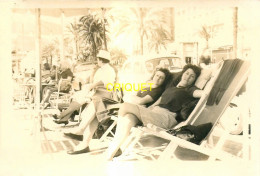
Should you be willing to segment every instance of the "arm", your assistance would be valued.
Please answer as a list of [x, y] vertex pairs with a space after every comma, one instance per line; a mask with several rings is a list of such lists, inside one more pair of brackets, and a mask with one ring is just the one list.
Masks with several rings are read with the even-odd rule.
[[149, 95], [147, 95], [143, 97], [139, 97], [135, 95], [126, 95], [126, 97], [125, 95], [123, 99], [126, 103], [127, 102], [140, 105], [144, 105], [153, 101], [153, 98]]
[[199, 98], [203, 96], [202, 95], [204, 94], [204, 91], [202, 90], [195, 90], [193, 93], [193, 97], [195, 98]]
[[159, 105], [159, 104], [161, 101], [161, 96], [156, 102], [151, 105], [153, 107]]
[[98, 69], [97, 65], [96, 67], [92, 69], [90, 74], [86, 79], [86, 83], [93, 83], [94, 76], [95, 74]]
[[106, 89], [107, 84], [111, 84], [112, 82], [112, 85], [115, 81], [116, 76], [115, 73], [114, 69], [111, 67], [106, 67], [101, 69], [101, 68], [96, 71], [94, 76], [93, 79], [94, 84], [105, 87]]
[[100, 81], [93, 83], [89, 84], [88, 89], [89, 90], [91, 90], [99, 86], [103, 86], [104, 85], [102, 81]]
[[72, 81], [72, 77], [70, 76], [68, 76], [67, 79], [70, 83]]

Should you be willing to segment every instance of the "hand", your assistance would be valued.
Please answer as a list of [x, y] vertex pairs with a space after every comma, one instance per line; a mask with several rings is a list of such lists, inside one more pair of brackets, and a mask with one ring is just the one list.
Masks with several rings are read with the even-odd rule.
[[91, 86], [87, 86], [85, 90], [87, 91], [85, 92], [90, 92], [92, 90]]
[[123, 100], [124, 102], [133, 103], [135, 104], [136, 103], [135, 98], [135, 96], [133, 95], [126, 94], [128, 95], [124, 95]]
[[130, 96], [128, 95], [124, 95], [123, 98], [124, 103], [125, 102], [129, 102], [130, 100]]

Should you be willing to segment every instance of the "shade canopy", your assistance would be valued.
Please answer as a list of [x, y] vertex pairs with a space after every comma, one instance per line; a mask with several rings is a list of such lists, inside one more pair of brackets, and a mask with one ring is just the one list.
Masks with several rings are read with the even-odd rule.
[[[65, 17], [81, 16], [89, 14], [90, 10], [90, 9], [89, 8], [55, 8], [41, 8], [41, 16], [46, 16], [55, 17], [59, 18], [62, 14], [63, 13]], [[35, 13], [35, 9], [29, 8], [14, 8], [13, 11], [13, 13], [16, 13], [25, 14], [29, 12], [31, 13]], [[95, 9], [91, 9], [92, 10], [96, 10]], [[97, 9], [99, 8], [95, 8]]]

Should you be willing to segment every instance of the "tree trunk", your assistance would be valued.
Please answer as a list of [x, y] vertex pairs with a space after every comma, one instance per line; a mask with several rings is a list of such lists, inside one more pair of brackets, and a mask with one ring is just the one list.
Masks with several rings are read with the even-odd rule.
[[104, 16], [106, 9], [105, 8], [101, 8], [102, 10], [102, 16], [103, 20], [102, 18], [103, 26], [103, 30], [104, 42], [105, 50], [107, 50], [107, 46], [106, 35], [105, 31], [106, 31], [105, 25], [105, 21]]
[[92, 37], [91, 36], [92, 40], [93, 45], [92, 43], [93, 49], [93, 54], [95, 61], [96, 59], [97, 53], [97, 49], [95, 41], [93, 36]]
[[175, 39], [174, 32], [175, 34], [174, 27], [174, 8], [170, 8], [170, 22], [171, 36], [171, 40], [174, 41]]
[[233, 12], [233, 57], [234, 59], [237, 58], [237, 37], [238, 23], [237, 25], [238, 21], [238, 16], [237, 18], [238, 14], [238, 7], [234, 7]]
[[76, 58], [78, 61], [79, 57], [78, 59], [79, 55], [79, 38], [77, 34], [75, 38], [76, 52]]
[[144, 34], [143, 31], [144, 31], [143, 27], [144, 29], [143, 24], [143, 10], [144, 9], [140, 8], [140, 22], [141, 20], [140, 29], [140, 39], [141, 51], [141, 55], [143, 55], [143, 42]]
[[143, 46], [143, 34], [141, 34], [140, 42], [141, 44], [141, 53], [139, 54], [143, 55], [143, 49], [144, 51]]

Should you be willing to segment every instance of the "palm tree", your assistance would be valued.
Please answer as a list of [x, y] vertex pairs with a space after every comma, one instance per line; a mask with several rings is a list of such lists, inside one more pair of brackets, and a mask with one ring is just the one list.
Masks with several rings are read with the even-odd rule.
[[[80, 39], [80, 30], [79, 25], [76, 21], [75, 19], [74, 22], [75, 23], [70, 23], [67, 27], [67, 31], [71, 34], [72, 34], [72, 41], [74, 41], [75, 45], [76, 58], [78, 59], [80, 51], [81, 40]], [[71, 35], [67, 35], [69, 36], [66, 38], [71, 38]]]
[[237, 39], [238, 23], [238, 16], [237, 18], [238, 14], [238, 7], [234, 7], [233, 12], [233, 58], [236, 58], [237, 56]]
[[41, 50], [42, 54], [41, 53], [42, 57], [42, 58], [46, 58], [50, 57], [50, 63], [52, 66], [52, 62], [53, 56], [59, 56], [59, 43], [58, 39], [54, 39], [54, 40], [45, 44], [46, 43], [43, 43], [42, 52]]
[[80, 25], [79, 23], [80, 32], [81, 36], [85, 42], [86, 45], [90, 44], [90, 52], [93, 57], [96, 57], [97, 53], [98, 50], [101, 49], [104, 41], [104, 35], [102, 19], [97, 18], [95, 15], [93, 15], [89, 14], [80, 18]]
[[122, 11], [116, 12], [120, 15], [117, 15], [119, 22], [120, 20], [120, 25], [118, 28], [116, 35], [127, 34], [130, 39], [130, 37], [134, 40], [139, 41], [140, 47], [140, 54], [144, 55], [143, 54], [144, 50], [144, 42], [145, 38], [148, 42], [153, 38], [154, 34], [158, 32], [158, 27], [162, 26], [161, 27], [160, 29], [162, 33], [166, 33], [167, 29], [167, 23], [166, 19], [167, 15], [167, 11], [163, 10], [164, 9], [150, 8], [133, 8], [129, 9], [125, 9]]
[[206, 46], [205, 49], [208, 49], [209, 47], [208, 42], [209, 44], [209, 40], [211, 36], [210, 33], [205, 25], [203, 25], [201, 30], [199, 31], [199, 35], [203, 38], [204, 38], [206, 42]]
[[118, 66], [122, 66], [125, 61], [127, 60], [127, 55], [124, 53], [125, 52], [119, 49], [115, 48], [111, 50], [111, 55], [113, 62], [117, 64]]
[[104, 45], [103, 47], [106, 51], [107, 49], [107, 41], [109, 40], [109, 36], [107, 34], [108, 31], [107, 28], [109, 25], [109, 21], [113, 18], [110, 13], [110, 8], [105, 8], [101, 7], [100, 9], [95, 9], [89, 10], [89, 12], [95, 14], [94, 16], [98, 19], [100, 19], [102, 23], [103, 31], [103, 37], [104, 35], [103, 42], [104, 40], [103, 45]]
[[175, 40], [175, 36], [174, 21], [174, 8], [171, 8], [169, 9], [170, 13], [170, 25], [171, 37], [171, 41], [174, 41]]
[[170, 35], [167, 31], [162, 28], [162, 26], [158, 27], [155, 31], [151, 32], [154, 33], [152, 38], [150, 40], [149, 45], [148, 43], [149, 49], [153, 49], [155, 50], [158, 55], [161, 49], [162, 48], [166, 49], [166, 46], [168, 42], [170, 39], [169, 37]]
[[102, 18], [103, 28], [104, 42], [105, 49], [107, 50], [107, 46], [106, 33], [106, 26], [105, 28], [107, 21], [105, 18], [106, 9], [105, 8], [101, 8], [102, 12]]

